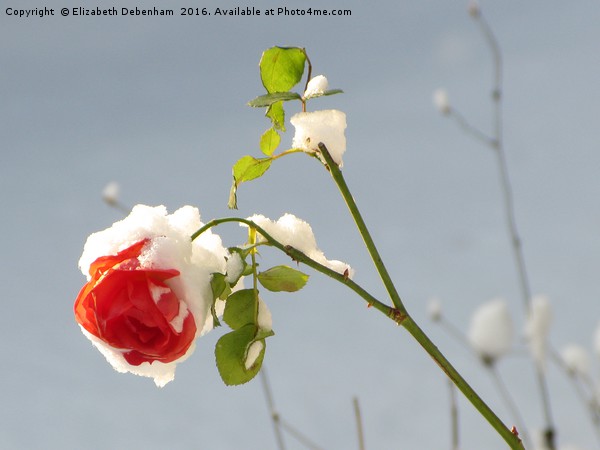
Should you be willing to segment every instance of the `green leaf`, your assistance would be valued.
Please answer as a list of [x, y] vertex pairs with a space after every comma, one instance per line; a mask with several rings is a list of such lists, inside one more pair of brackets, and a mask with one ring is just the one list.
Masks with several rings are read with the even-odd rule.
[[[247, 264], [243, 272], [242, 271], [242, 276], [248, 276], [252, 274], [253, 272], [253, 268], [251, 264]], [[255, 265], [258, 267], [258, 264]]]
[[230, 190], [228, 202], [228, 208], [231, 209], [237, 209], [237, 185], [234, 177], [234, 179]]
[[276, 92], [259, 96], [248, 102], [248, 105], [252, 107], [268, 107], [276, 103], [284, 101], [297, 100], [301, 100], [301, 96], [297, 93], [293, 92]]
[[243, 182], [249, 181], [260, 177], [268, 170], [272, 161], [271, 157], [258, 159], [248, 155], [243, 157], [234, 164], [233, 169], [233, 181], [229, 196], [228, 205], [229, 209], [237, 209], [237, 187]]
[[268, 337], [272, 336], [275, 334], [272, 330], [260, 329], [259, 329], [255, 337], [255, 340], [259, 340], [264, 339]]
[[215, 300], [221, 297], [226, 290], [228, 284], [225, 280], [225, 275], [220, 273], [213, 273], [210, 284], [211, 284], [212, 293]]
[[304, 70], [306, 58], [304, 49], [293, 47], [273, 47], [263, 52], [259, 65], [261, 78], [264, 87], [269, 93], [278, 92], [284, 92], [289, 90], [297, 84], [301, 80]]
[[293, 292], [300, 290], [307, 282], [309, 276], [297, 270], [286, 266], [282, 265], [280, 266], [276, 266], [258, 274], [258, 280], [265, 288], [271, 291], [278, 292], [280, 291]]
[[327, 96], [343, 93], [343, 90], [339, 89], [331, 89], [333, 90], [328, 90], [323, 92], [323, 93], [313, 95], [309, 98], [315, 98], [323, 96]]
[[263, 153], [268, 156], [271, 156], [275, 150], [279, 145], [281, 140], [280, 136], [274, 128], [269, 128], [271, 129], [266, 130], [261, 137], [260, 142], [260, 148]]
[[281, 131], [286, 132], [285, 125], [285, 113], [283, 107], [283, 102], [278, 102], [272, 104], [269, 106], [265, 115], [270, 119], [274, 128]]
[[244, 289], [232, 293], [227, 299], [223, 316], [223, 320], [234, 330], [241, 328], [248, 324], [256, 324], [257, 303], [257, 299], [253, 289]]
[[333, 90], [328, 90], [323, 93], [322, 95], [326, 96], [333, 95], [341, 93], [343, 93], [343, 90], [339, 89], [331, 89]]
[[271, 158], [262, 158], [258, 159], [248, 155], [238, 160], [233, 167], [233, 175], [236, 186], [243, 182], [249, 181], [260, 177], [268, 170], [271, 164], [272, 160]]
[[249, 324], [239, 329], [224, 335], [218, 340], [215, 349], [216, 364], [220, 375], [223, 381], [227, 385], [238, 385], [243, 384], [251, 380], [259, 371], [261, 367], [266, 347], [266, 343], [262, 339], [263, 348], [252, 366], [247, 370], [245, 366], [245, 361], [249, 346], [256, 340], [257, 328], [255, 324]]

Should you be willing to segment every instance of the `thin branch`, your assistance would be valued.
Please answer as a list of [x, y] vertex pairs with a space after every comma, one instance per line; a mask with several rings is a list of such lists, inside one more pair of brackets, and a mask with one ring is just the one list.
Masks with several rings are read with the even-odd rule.
[[[578, 376], [567, 368], [564, 361], [555, 349], [551, 347], [550, 352], [553, 361], [564, 371], [572, 385], [580, 401], [587, 409], [589, 413], [591, 422], [596, 436], [600, 443], [600, 409], [595, 399], [594, 392], [595, 387], [589, 376], [582, 374]], [[588, 389], [589, 393], [585, 392], [584, 386]]]
[[485, 365], [489, 370], [494, 381], [510, 413], [514, 419], [514, 423], [518, 430], [520, 436], [527, 447], [529, 447], [527, 433], [523, 419], [518, 408], [511, 395], [499, 372], [494, 364]]
[[439, 321], [442, 326], [446, 329], [446, 331], [450, 334], [458, 341], [469, 350], [473, 350], [465, 334], [457, 327], [452, 323], [447, 320], [442, 316]]
[[519, 409], [513, 400], [508, 389], [502, 380], [495, 366], [487, 363], [474, 351], [467, 338], [461, 330], [442, 316], [439, 321], [440, 324], [445, 327], [446, 330], [469, 351], [474, 355], [477, 359], [489, 372], [492, 377], [501, 397], [504, 401], [507, 407], [517, 422], [518, 430], [526, 443], [527, 434], [524, 421], [522, 419]]
[[285, 445], [281, 431], [281, 422], [280, 417], [275, 408], [274, 402], [273, 398], [272, 393], [264, 365], [263, 366], [259, 373], [261, 378], [262, 385], [272, 423], [277, 444], [277, 448], [280, 450], [285, 450]]
[[385, 266], [346, 182], [340, 169], [331, 156], [324, 143], [319, 143], [318, 147], [330, 173], [344, 199], [377, 270], [401, 320], [396, 321], [402, 325], [448, 376], [471, 403], [498, 433], [512, 449], [519, 449], [523, 448], [521, 440], [513, 434], [453, 366], [408, 313]]
[[309, 439], [290, 424], [282, 418], [280, 416], [280, 425], [284, 430], [307, 448], [311, 450], [324, 450]]
[[452, 450], [460, 450], [459, 418], [458, 407], [457, 401], [456, 394], [456, 388], [449, 379], [448, 382], [450, 397], [450, 406], [451, 428], [451, 436]]
[[448, 113], [450, 117], [454, 118], [458, 125], [468, 134], [482, 142], [485, 145], [493, 147], [495, 144], [494, 138], [489, 136], [468, 122], [464, 116], [459, 111], [454, 108], [451, 108]]
[[[505, 211], [506, 223], [516, 268], [522, 300], [526, 315], [531, 314], [531, 290], [521, 243], [516, 223], [515, 210], [514, 206], [512, 188], [508, 172], [508, 167], [503, 145], [502, 81], [502, 55], [498, 41], [481, 12], [473, 16], [478, 22], [485, 39], [489, 46], [492, 54], [494, 67], [492, 97], [493, 111], [493, 135], [491, 139], [477, 129], [473, 127], [455, 110], [450, 111], [461, 127], [474, 137], [490, 146], [496, 154]], [[549, 450], [555, 450], [555, 428], [552, 417], [549, 394], [545, 375], [542, 369], [534, 362], [534, 369], [542, 405], [545, 422], [545, 443]]]
[[361, 413], [358, 398], [354, 396], [353, 400], [353, 404], [356, 422], [359, 450], [365, 450], [365, 446], [363, 429]]
[[333, 270], [315, 261], [300, 251], [289, 245], [284, 245], [275, 239], [261, 227], [250, 220], [236, 217], [227, 217], [229, 218], [214, 219], [204, 225], [191, 236], [192, 241], [207, 230], [221, 224], [235, 222], [244, 224], [256, 230], [265, 240], [270, 245], [278, 249], [287, 255], [295, 261], [303, 263], [317, 271], [344, 284], [366, 301], [369, 307], [373, 307], [399, 324], [404, 320], [404, 314], [396, 309], [384, 304], [369, 293], [363, 288], [348, 277]]
[[348, 208], [368, 251], [388, 293], [396, 309], [405, 314], [406, 310], [386, 267], [385, 266], [372, 237], [353, 197], [346, 183], [340, 168], [331, 156], [327, 148], [323, 143], [319, 143], [318, 147], [329, 171], [337, 186]]

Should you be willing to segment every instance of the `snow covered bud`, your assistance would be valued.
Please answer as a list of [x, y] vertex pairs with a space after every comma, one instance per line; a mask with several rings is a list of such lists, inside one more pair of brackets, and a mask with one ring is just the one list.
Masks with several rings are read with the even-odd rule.
[[590, 360], [587, 351], [579, 345], [572, 344], [562, 348], [560, 355], [566, 369], [570, 375], [575, 376], [588, 377], [590, 373]]
[[470, 0], [468, 7], [468, 12], [470, 16], [474, 18], [478, 18], [479, 17], [481, 13], [479, 4], [477, 0]]
[[448, 95], [445, 89], [441, 88], [434, 91], [433, 96], [433, 103], [436, 108], [440, 113], [444, 115], [448, 115], [451, 111], [451, 107], [449, 101]]
[[442, 309], [441, 302], [438, 297], [433, 297], [435, 298], [430, 299], [427, 307], [427, 311], [430, 318], [433, 322], [439, 322], [442, 318]]
[[532, 356], [537, 365], [541, 370], [545, 370], [546, 362], [547, 339], [552, 319], [552, 313], [549, 300], [546, 296], [538, 295], [532, 298], [531, 306], [525, 328], [525, 335], [527, 339]]
[[323, 95], [328, 88], [328, 81], [326, 77], [322, 75], [317, 76], [312, 78], [308, 83], [305, 91], [303, 96], [305, 100], [317, 96]]
[[210, 311], [212, 296], [210, 286], [211, 273], [224, 272], [226, 250], [222, 247], [219, 236], [209, 234], [202, 240], [191, 241], [190, 236], [201, 225], [198, 209], [187, 206], [168, 216], [165, 207], [152, 207], [137, 205], [128, 217], [105, 230], [91, 235], [87, 240], [79, 265], [88, 280], [78, 295], [74, 306], [75, 318], [82, 330], [116, 370], [153, 378], [157, 386], [163, 386], [174, 378], [176, 364], [184, 360], [193, 352], [196, 338], [212, 327]]
[[291, 117], [290, 122], [296, 129], [292, 145], [294, 148], [298, 148], [310, 153], [319, 153], [318, 143], [323, 143], [327, 148], [332, 158], [340, 167], [343, 165], [342, 156], [346, 149], [346, 140], [344, 132], [347, 126], [345, 113], [337, 110], [323, 110], [319, 111], [298, 113]]
[[105, 202], [110, 205], [113, 206], [117, 204], [119, 195], [120, 188], [118, 183], [113, 181], [107, 184], [104, 189], [102, 193], [102, 197]]
[[468, 339], [473, 348], [486, 364], [492, 364], [499, 358], [507, 353], [511, 349], [513, 338], [513, 326], [506, 302], [502, 299], [494, 299], [482, 305], [477, 308], [472, 317], [468, 335]]

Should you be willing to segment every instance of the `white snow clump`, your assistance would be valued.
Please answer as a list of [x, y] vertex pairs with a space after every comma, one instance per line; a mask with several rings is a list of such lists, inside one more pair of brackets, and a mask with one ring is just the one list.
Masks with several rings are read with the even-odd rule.
[[435, 90], [433, 94], [433, 101], [434, 105], [438, 111], [442, 114], [446, 115], [450, 113], [451, 109], [449, 100], [448, 95], [445, 89], [441, 88]]
[[427, 308], [427, 312], [431, 320], [434, 322], [441, 320], [442, 316], [442, 308], [440, 299], [436, 297], [429, 299]]
[[107, 184], [103, 190], [102, 197], [105, 202], [110, 205], [114, 205], [118, 203], [118, 199], [120, 191], [120, 187], [118, 183], [113, 181]]
[[[247, 218], [262, 228], [275, 239], [284, 245], [289, 245], [300, 251], [312, 259], [336, 272], [343, 274], [347, 271], [348, 278], [352, 278], [354, 271], [348, 264], [337, 260], [328, 260], [322, 251], [318, 248], [314, 234], [310, 225], [304, 221], [291, 214], [287, 213], [275, 222], [261, 215], [255, 215]], [[264, 241], [259, 232], [257, 234], [258, 238]]]
[[581, 346], [574, 344], [570, 344], [562, 349], [560, 355], [565, 367], [570, 375], [588, 377], [590, 373], [590, 359], [587, 351]]
[[[269, 331], [272, 330], [272, 315], [266, 304], [259, 297], [257, 324], [261, 330]], [[254, 364], [264, 348], [264, 343], [260, 340], [254, 342], [249, 346], [244, 363], [246, 370], [249, 370]]]
[[549, 300], [545, 295], [537, 295], [532, 298], [531, 305], [525, 328], [525, 335], [529, 344], [529, 348], [535, 362], [541, 370], [545, 370], [546, 366], [547, 339], [552, 319], [552, 312]]
[[[115, 254], [144, 239], [151, 239], [139, 258], [141, 268], [154, 269], [176, 269], [181, 275], [164, 281], [184, 304], [183, 306], [193, 314], [197, 329], [196, 338], [212, 329], [212, 318], [210, 312], [212, 293], [210, 285], [211, 274], [216, 272], [225, 273], [228, 251], [223, 247], [220, 237], [208, 230], [192, 242], [189, 236], [202, 226], [198, 209], [190, 206], [184, 206], [169, 216], [164, 206], [151, 207], [144, 205], [136, 205], [129, 216], [106, 229], [89, 236], [78, 264], [82, 272], [90, 281], [89, 266], [99, 257]], [[153, 378], [157, 386], [161, 387], [174, 379], [175, 367], [177, 363], [187, 359], [196, 346], [194, 342], [183, 357], [170, 363], [163, 363], [159, 361], [145, 362], [138, 366], [130, 365], [125, 359], [121, 350], [113, 348], [103, 341], [92, 335], [82, 328], [84, 333], [100, 351], [117, 372], [130, 372], [134, 374]]]
[[513, 327], [507, 304], [503, 299], [498, 298], [489, 301], [479, 306], [475, 311], [472, 317], [470, 327], [468, 334], [468, 339], [473, 348], [486, 363], [492, 363], [499, 358], [504, 355], [511, 349], [513, 338]]
[[290, 122], [295, 128], [295, 133], [292, 145], [294, 148], [298, 148], [310, 153], [315, 152], [320, 155], [318, 144], [323, 143], [327, 148], [333, 160], [341, 168], [343, 164], [342, 157], [346, 149], [346, 140], [344, 132], [347, 126], [345, 113], [337, 110], [322, 110], [320, 111], [298, 113], [291, 117]]
[[319, 75], [312, 78], [308, 83], [305, 91], [303, 96], [305, 100], [310, 98], [321, 95], [327, 90], [328, 86], [328, 81], [326, 77], [322, 75]]

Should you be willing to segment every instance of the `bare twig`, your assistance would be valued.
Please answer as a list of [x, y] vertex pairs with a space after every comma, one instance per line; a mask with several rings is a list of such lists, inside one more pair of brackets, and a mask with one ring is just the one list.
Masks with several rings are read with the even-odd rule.
[[280, 418], [281, 427], [299, 442], [304, 445], [307, 449], [314, 450], [324, 450], [313, 442], [282, 418]]
[[283, 438], [282, 430], [284, 430], [307, 448], [311, 450], [324, 450], [315, 444], [302, 433], [289, 423], [282, 418], [280, 414], [276, 410], [270, 385], [264, 365], [263, 366], [260, 373], [263, 390], [273, 425], [275, 435], [278, 447], [279, 450], [285, 450], [285, 444]]
[[489, 370], [500, 394], [514, 420], [514, 423], [518, 429], [519, 435], [524, 443], [526, 448], [529, 448], [527, 432], [524, 423], [523, 419], [516, 404], [513, 399], [500, 374], [494, 364], [490, 364], [486, 366]]
[[269, 412], [273, 426], [274, 431], [277, 444], [279, 450], [285, 450], [285, 445], [281, 431], [281, 422], [280, 417], [275, 408], [272, 393], [266, 372], [266, 369], [263, 364], [260, 374], [263, 390], [266, 399]]
[[[505, 211], [506, 223], [516, 268], [522, 301], [526, 316], [531, 315], [531, 290], [521, 243], [516, 223], [516, 217], [512, 190], [503, 143], [502, 82], [502, 75], [503, 71], [502, 56], [498, 42], [491, 28], [479, 9], [471, 14], [478, 23], [484, 37], [490, 48], [493, 57], [492, 122], [493, 133], [491, 137], [470, 124], [457, 110], [451, 108], [448, 112], [468, 134], [490, 147], [496, 155]], [[555, 450], [555, 428], [551, 414], [550, 399], [545, 374], [542, 368], [534, 361], [535, 376], [539, 390], [545, 422], [545, 445], [550, 450]]]
[[455, 386], [448, 379], [448, 383], [450, 395], [450, 405], [451, 427], [451, 434], [452, 450], [460, 450], [459, 418], [458, 407]]
[[[354, 396], [353, 403], [356, 422], [357, 431], [359, 447], [359, 450], [365, 450], [365, 446], [363, 429], [362, 420], [359, 403], [358, 398]], [[453, 383], [449, 380], [450, 384]]]

